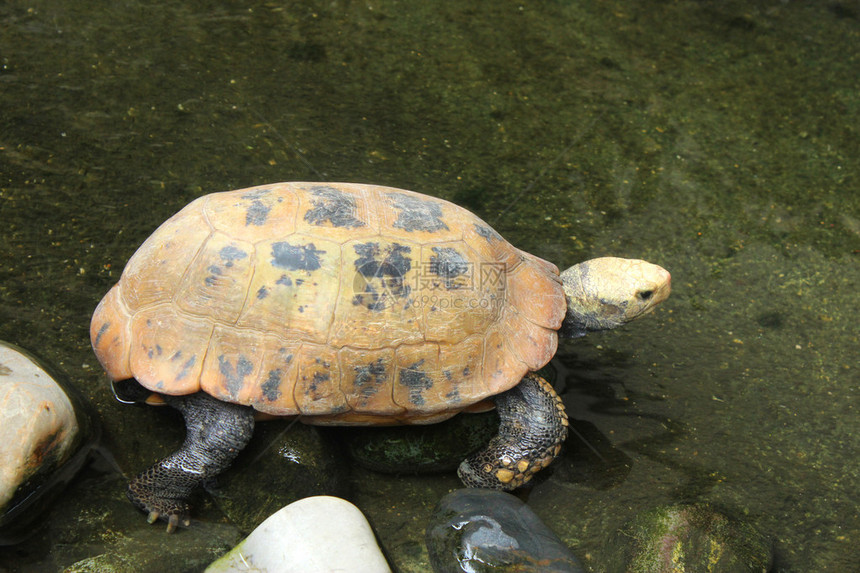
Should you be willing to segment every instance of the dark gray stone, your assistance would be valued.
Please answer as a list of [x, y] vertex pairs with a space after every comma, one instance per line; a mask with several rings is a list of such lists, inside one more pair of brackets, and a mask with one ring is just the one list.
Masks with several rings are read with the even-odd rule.
[[577, 559], [557, 536], [549, 529], [527, 505], [513, 495], [498, 491], [483, 489], [461, 489], [446, 495], [438, 504], [427, 528], [425, 538], [431, 563], [436, 573], [473, 573], [496, 572], [540, 573], [581, 573], [585, 571]]

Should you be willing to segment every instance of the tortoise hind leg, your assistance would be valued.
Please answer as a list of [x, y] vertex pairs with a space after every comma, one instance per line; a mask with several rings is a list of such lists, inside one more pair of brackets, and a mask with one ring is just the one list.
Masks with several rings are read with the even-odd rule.
[[148, 522], [152, 523], [161, 518], [168, 522], [167, 531], [172, 533], [180, 522], [186, 526], [190, 523], [190, 507], [188, 499], [194, 488], [206, 480], [224, 471], [247, 444], [253, 433], [254, 425], [253, 410], [248, 407], [222, 402], [204, 393], [200, 392], [189, 396], [177, 397], [165, 397], [167, 403], [176, 408], [182, 413], [187, 429], [185, 441], [179, 449], [143, 472], [130, 481], [127, 494], [133, 503], [148, 514]]
[[515, 387], [495, 397], [496, 406], [501, 420], [499, 432], [486, 447], [463, 461], [458, 470], [458, 475], [466, 486], [506, 490], [514, 490], [530, 480], [534, 474], [549, 465], [558, 454], [567, 433], [568, 421], [562, 401], [548, 382], [531, 372]]

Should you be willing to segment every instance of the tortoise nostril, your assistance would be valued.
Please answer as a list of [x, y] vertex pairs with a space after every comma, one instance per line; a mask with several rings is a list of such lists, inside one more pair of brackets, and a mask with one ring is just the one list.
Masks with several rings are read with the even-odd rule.
[[653, 296], [654, 292], [653, 290], [645, 290], [643, 291], [639, 291], [637, 294], [637, 298], [638, 298], [643, 301], [647, 301], [648, 300]]

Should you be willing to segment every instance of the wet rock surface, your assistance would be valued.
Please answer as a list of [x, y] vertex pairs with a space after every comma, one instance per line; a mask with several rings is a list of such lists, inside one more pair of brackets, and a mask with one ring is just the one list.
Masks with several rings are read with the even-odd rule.
[[0, 441], [0, 546], [19, 542], [32, 532], [31, 523], [40, 516], [85, 463], [95, 440], [98, 426], [91, 419], [89, 409], [63, 375], [27, 351], [0, 340], [0, 427], [2, 434]]
[[461, 489], [446, 495], [439, 503], [427, 527], [425, 539], [433, 568], [436, 573], [479, 572], [550, 572], [585, 573], [576, 557], [524, 502], [510, 494], [486, 489]]

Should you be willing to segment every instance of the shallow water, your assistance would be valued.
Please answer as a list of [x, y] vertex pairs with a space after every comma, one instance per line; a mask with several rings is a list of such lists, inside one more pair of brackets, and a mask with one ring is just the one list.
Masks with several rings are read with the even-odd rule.
[[[175, 445], [182, 434], [151, 413], [116, 405], [89, 346], [88, 318], [129, 257], [159, 223], [200, 194], [284, 180], [345, 180], [390, 185], [437, 195], [472, 209], [514, 244], [563, 267], [588, 257], [610, 254], [650, 259], [673, 272], [673, 296], [654, 315], [623, 330], [562, 344], [556, 362], [571, 418], [626, 461], [623, 465], [578, 463], [571, 445], [552, 477], [532, 490], [528, 503], [593, 571], [605, 571], [612, 558], [606, 542], [637, 513], [666, 502], [707, 501], [753, 522], [774, 541], [777, 571], [847, 571], [860, 569], [858, 366], [857, 286], [860, 282], [860, 79], [860, 9], [855, 2], [508, 2], [267, 2], [12, 1], [0, 4], [0, 338], [36, 351], [64, 369], [98, 409], [105, 431], [105, 446], [125, 473], [133, 473]], [[458, 483], [453, 475], [399, 478], [355, 470], [355, 502], [369, 516], [393, 565], [402, 572], [427, 570], [422, 531], [436, 501]], [[0, 548], [0, 569], [33, 571], [37, 547]], [[119, 533], [105, 532], [102, 545], [52, 550], [55, 568], [106, 549]], [[70, 508], [64, 498], [48, 518]]]

